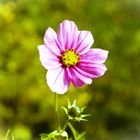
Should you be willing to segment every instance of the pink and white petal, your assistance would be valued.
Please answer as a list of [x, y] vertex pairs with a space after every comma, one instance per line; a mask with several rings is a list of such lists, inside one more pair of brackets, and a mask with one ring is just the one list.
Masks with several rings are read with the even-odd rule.
[[58, 36], [57, 37], [60, 44], [63, 49], [63, 51], [73, 49], [71, 48], [75, 48], [77, 42], [78, 34], [78, 29], [76, 25], [73, 21], [65, 20], [60, 24], [58, 32]]
[[57, 35], [55, 31], [51, 28], [49, 27], [46, 31], [45, 33], [44, 40], [45, 47], [52, 53], [59, 56], [61, 53], [61, 48], [57, 39]]
[[77, 48], [75, 48], [75, 49], [78, 54], [79, 52], [81, 56], [83, 54], [87, 52], [88, 52], [94, 42], [93, 36], [92, 36], [91, 32], [87, 31], [79, 31], [78, 41], [77, 44]]
[[68, 68], [67, 70], [67, 74], [69, 78], [69, 80], [75, 85], [73, 86], [79, 87], [83, 86], [85, 84], [91, 84], [92, 82], [93, 81], [89, 78], [84, 76], [78, 72], [73, 68]]
[[39, 45], [38, 47], [40, 58], [41, 64], [47, 69], [54, 69], [61, 66], [62, 65], [59, 61], [59, 58], [55, 55], [53, 54], [49, 51], [48, 50], [44, 45]]
[[85, 60], [86, 62], [86, 60], [91, 61], [94, 63], [100, 63], [100, 64], [105, 62], [108, 56], [109, 51], [101, 49], [90, 49], [88, 52], [80, 56], [81, 60]]
[[84, 85], [85, 83], [81, 80], [72, 72], [71, 72], [69, 68], [66, 68], [66, 74], [69, 81], [69, 82], [74, 83], [72, 84], [76, 87], [80, 87]]
[[78, 65], [77, 67], [82, 70], [86, 72], [87, 73], [91, 74], [92, 76], [92, 78], [97, 78], [103, 76], [107, 69], [105, 65], [103, 64], [99, 64], [88, 62], [81, 61]]
[[92, 74], [87, 72], [83, 70], [79, 67], [75, 66], [74, 69], [79, 73], [84, 76], [88, 78], [93, 78], [93, 75]]
[[66, 78], [66, 73], [64, 68], [60, 67], [59, 68], [51, 70], [48, 70], [46, 77], [47, 81], [47, 82], [49, 86], [52, 91], [57, 93], [59, 94], [63, 94], [68, 90], [69, 86], [69, 82]]

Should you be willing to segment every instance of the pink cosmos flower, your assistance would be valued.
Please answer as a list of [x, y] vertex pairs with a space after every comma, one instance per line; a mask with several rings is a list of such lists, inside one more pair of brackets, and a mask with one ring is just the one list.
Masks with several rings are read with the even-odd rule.
[[88, 31], [79, 31], [76, 25], [73, 21], [65, 20], [60, 24], [59, 29], [57, 35], [56, 33], [53, 29], [49, 27], [46, 31], [44, 38], [44, 45], [39, 45], [38, 48], [40, 56], [40, 59], [42, 64], [48, 71], [46, 76], [47, 82], [51, 90], [59, 94], [64, 94], [68, 89], [71, 82], [75, 87], [80, 87], [84, 85], [85, 84], [91, 84], [92, 82], [92, 78], [97, 78], [103, 75], [107, 69], [103, 63], [105, 62], [108, 56], [108, 51], [100, 49], [90, 49], [94, 41], [92, 34]]

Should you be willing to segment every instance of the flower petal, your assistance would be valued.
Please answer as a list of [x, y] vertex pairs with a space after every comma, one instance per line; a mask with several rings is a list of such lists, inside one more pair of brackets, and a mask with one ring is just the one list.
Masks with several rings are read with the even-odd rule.
[[75, 87], [80, 87], [84, 85], [85, 84], [91, 84], [92, 82], [92, 80], [91, 79], [84, 76], [78, 72], [73, 68], [67, 68], [66, 70], [67, 76], [69, 79], [69, 81], [73, 83]]
[[64, 52], [66, 49], [69, 50], [73, 48], [75, 48], [77, 41], [78, 34], [78, 30], [76, 25], [73, 21], [65, 20], [60, 24], [59, 28], [58, 35], [57, 37], [60, 44], [63, 49]]
[[77, 67], [82, 70], [81, 71], [81, 72], [84, 71], [83, 74], [87, 73], [88, 75], [88, 73], [93, 76], [90, 78], [97, 78], [103, 75], [104, 75], [104, 74], [107, 69], [105, 65], [103, 64], [97, 64], [92, 62], [86, 61], [81, 61], [79, 62]]
[[74, 69], [79, 73], [84, 76], [88, 78], [93, 78], [93, 75], [92, 74], [87, 72], [83, 70], [79, 67], [75, 66]]
[[49, 51], [48, 50], [44, 45], [39, 45], [38, 48], [40, 56], [40, 60], [43, 66], [47, 69], [54, 69], [61, 66], [62, 65], [59, 61], [59, 58], [55, 55], [53, 54]]
[[68, 67], [66, 70], [67, 76], [69, 81], [72, 82], [75, 87], [80, 87], [84, 85], [85, 83], [77, 77], [76, 76], [73, 72], [72, 73]]
[[100, 63], [100, 64], [105, 62], [108, 56], [109, 51], [104, 50], [100, 49], [90, 49], [88, 52], [80, 56], [81, 60], [85, 60], [92, 61], [94, 63]]
[[81, 55], [89, 51], [90, 48], [94, 42], [93, 36], [92, 36], [91, 32], [87, 31], [79, 31], [79, 33], [77, 45], [76, 51], [78, 54], [78, 51]]
[[48, 70], [46, 77], [47, 81], [47, 82], [49, 86], [52, 91], [57, 93], [59, 94], [63, 94], [67, 91], [69, 87], [69, 83], [67, 79], [66, 80], [66, 76], [65, 69], [61, 67], [59, 67], [59, 68], [51, 70]]
[[51, 28], [49, 27], [46, 31], [44, 38], [44, 43], [46, 48], [52, 53], [59, 56], [61, 53], [61, 48], [58, 41], [57, 40], [57, 35], [55, 31]]

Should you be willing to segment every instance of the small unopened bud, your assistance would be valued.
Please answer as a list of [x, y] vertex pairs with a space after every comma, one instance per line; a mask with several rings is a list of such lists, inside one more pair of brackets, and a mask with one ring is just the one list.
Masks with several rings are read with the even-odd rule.
[[80, 108], [78, 106], [74, 106], [70, 108], [68, 112], [68, 114], [72, 117], [79, 117], [81, 113]]

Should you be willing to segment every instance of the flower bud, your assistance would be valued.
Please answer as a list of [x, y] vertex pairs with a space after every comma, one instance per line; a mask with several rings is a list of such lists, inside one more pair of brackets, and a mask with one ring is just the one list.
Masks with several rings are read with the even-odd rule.
[[72, 117], [76, 117], [80, 116], [81, 112], [80, 108], [77, 106], [73, 106], [69, 109], [68, 114]]

